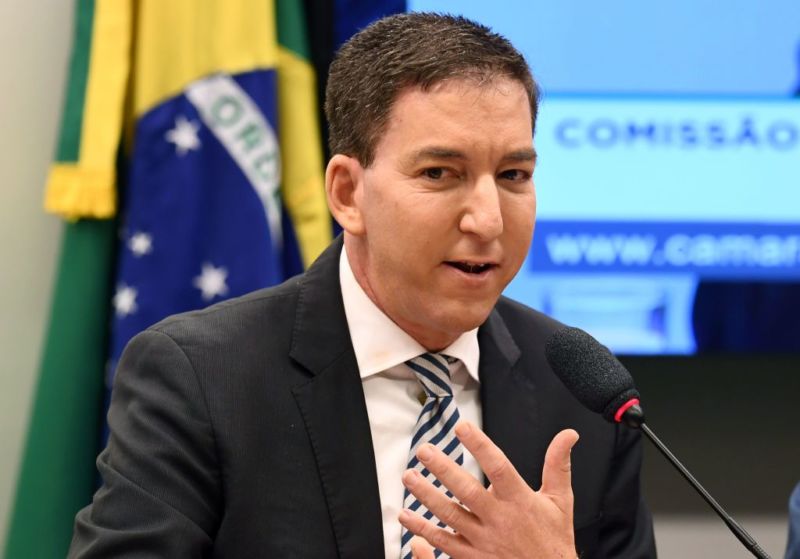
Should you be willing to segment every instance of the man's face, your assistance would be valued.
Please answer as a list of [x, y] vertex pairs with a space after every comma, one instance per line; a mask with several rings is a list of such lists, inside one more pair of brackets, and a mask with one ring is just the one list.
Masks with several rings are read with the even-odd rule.
[[346, 234], [347, 252], [357, 280], [380, 309], [430, 351], [444, 348], [462, 333], [483, 324], [499, 296], [520, 267], [528, 251], [534, 228], [536, 201], [532, 178], [535, 159], [532, 143], [531, 111], [523, 85], [503, 77], [481, 85], [469, 80], [446, 81], [425, 92], [418, 88], [405, 89], [397, 97], [384, 133], [376, 146], [374, 162], [366, 169], [360, 169], [353, 199], [363, 221], [363, 228], [355, 234]]

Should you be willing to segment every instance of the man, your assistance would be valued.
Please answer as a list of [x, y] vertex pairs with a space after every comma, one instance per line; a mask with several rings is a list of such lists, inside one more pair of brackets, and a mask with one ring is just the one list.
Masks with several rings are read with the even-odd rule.
[[800, 482], [795, 487], [789, 499], [789, 523], [787, 547], [785, 554], [785, 559], [800, 559]]
[[119, 364], [109, 416], [112, 437], [97, 462], [105, 484], [77, 518], [71, 556], [250, 557], [409, 557], [414, 533], [424, 538], [413, 545], [421, 556], [432, 554], [427, 541], [454, 557], [575, 557], [655, 557], [650, 518], [638, 492], [640, 449], [637, 437], [583, 409], [552, 373], [543, 356], [543, 344], [558, 323], [499, 296], [527, 256], [535, 219], [533, 128], [537, 109], [537, 91], [524, 59], [505, 39], [466, 19], [428, 14], [407, 14], [383, 19], [358, 34], [341, 49], [331, 68], [326, 103], [333, 156], [326, 171], [327, 202], [345, 232], [304, 275], [273, 288], [162, 322], [133, 339]]

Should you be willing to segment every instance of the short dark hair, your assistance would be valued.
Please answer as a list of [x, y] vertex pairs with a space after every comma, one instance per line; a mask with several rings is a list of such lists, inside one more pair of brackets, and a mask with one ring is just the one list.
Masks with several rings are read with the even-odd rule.
[[525, 59], [506, 38], [493, 32], [487, 27], [460, 16], [418, 12], [390, 16], [376, 21], [355, 35], [339, 49], [330, 67], [326, 90], [325, 111], [329, 126], [329, 146], [332, 154], [340, 153], [357, 158], [365, 168], [373, 162], [376, 146], [384, 130], [395, 99], [403, 88], [417, 86], [425, 90], [447, 79], [470, 78], [482, 83], [500, 77], [510, 78], [524, 86], [530, 100], [532, 123], [534, 127], [538, 108], [538, 89]]

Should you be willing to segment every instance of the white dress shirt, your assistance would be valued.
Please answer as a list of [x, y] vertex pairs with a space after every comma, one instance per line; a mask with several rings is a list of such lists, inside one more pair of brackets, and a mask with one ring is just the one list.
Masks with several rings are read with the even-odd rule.
[[[356, 280], [343, 248], [340, 260], [340, 280], [346, 317], [364, 390], [375, 457], [381, 506], [386, 559], [398, 559], [400, 552], [401, 527], [398, 516], [403, 507], [404, 489], [401, 477], [407, 466], [411, 440], [422, 405], [419, 400], [423, 390], [413, 373], [405, 366], [404, 362], [428, 351], [388, 318], [370, 299]], [[460, 360], [451, 376], [453, 393], [461, 418], [482, 426], [478, 376], [479, 348], [476, 329], [463, 334], [442, 352]], [[481, 471], [475, 459], [464, 449], [464, 468], [479, 480], [483, 480]]]

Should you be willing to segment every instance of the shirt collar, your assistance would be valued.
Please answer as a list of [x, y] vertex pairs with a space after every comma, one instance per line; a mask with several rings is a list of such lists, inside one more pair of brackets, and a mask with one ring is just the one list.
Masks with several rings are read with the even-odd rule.
[[[339, 275], [345, 313], [352, 342], [360, 373], [362, 379], [386, 370], [428, 351], [397, 325], [375, 305], [356, 280], [346, 255], [346, 248], [342, 248], [340, 258]], [[480, 353], [477, 335], [478, 329], [476, 328], [462, 334], [449, 346], [440, 352], [461, 360], [470, 376], [478, 382], [478, 366]]]

